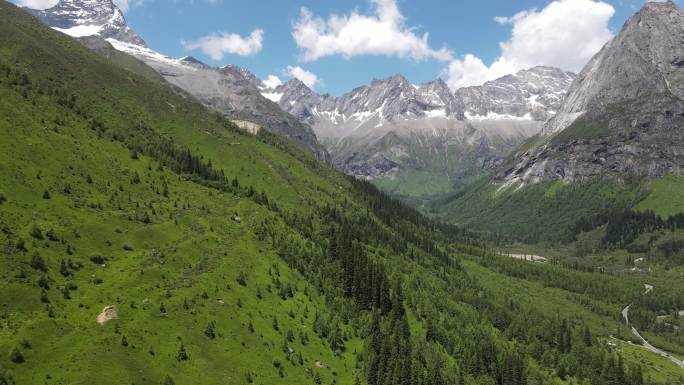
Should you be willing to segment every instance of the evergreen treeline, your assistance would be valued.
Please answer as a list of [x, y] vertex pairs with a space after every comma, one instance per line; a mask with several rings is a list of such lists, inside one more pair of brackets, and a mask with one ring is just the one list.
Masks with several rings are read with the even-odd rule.
[[[606, 232], [601, 242], [607, 247], [614, 248], [625, 248], [635, 240], [639, 235], [659, 230], [673, 230], [684, 228], [684, 213], [680, 213], [672, 216], [666, 219], [661, 218], [652, 211], [648, 210], [641, 212], [630, 210], [616, 210], [597, 214], [593, 216], [581, 219], [575, 225], [573, 230], [575, 235], [593, 230], [602, 225], [606, 225]], [[668, 252], [673, 253], [679, 251], [678, 245], [674, 245]]]

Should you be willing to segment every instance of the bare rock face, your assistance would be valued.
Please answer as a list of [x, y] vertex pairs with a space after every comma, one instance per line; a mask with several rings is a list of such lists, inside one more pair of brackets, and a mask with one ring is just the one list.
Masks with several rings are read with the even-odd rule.
[[51, 8], [44, 10], [26, 9], [32, 14], [45, 22], [49, 26], [73, 36], [79, 37], [92, 35], [96, 34], [104, 38], [110, 38], [145, 47], [145, 42], [127, 24], [122, 12], [111, 0], [61, 0], [58, 4]]
[[456, 90], [455, 97], [458, 107], [466, 117], [475, 120], [484, 119], [488, 116], [507, 116], [520, 118], [528, 116], [537, 121], [544, 122], [558, 111], [570, 85], [577, 75], [552, 67], [539, 66], [526, 70], [520, 71], [514, 75], [508, 75], [496, 80], [487, 82], [481, 86], [467, 87]]
[[531, 183], [556, 179], [570, 181], [587, 177], [604, 176], [619, 177], [629, 174], [652, 178], [667, 175], [684, 175], [684, 14], [674, 2], [647, 2], [643, 8], [628, 20], [618, 35], [593, 57], [576, 79], [558, 113], [544, 127], [537, 145], [518, 153], [513, 161], [499, 171], [498, 178], [510, 184]]

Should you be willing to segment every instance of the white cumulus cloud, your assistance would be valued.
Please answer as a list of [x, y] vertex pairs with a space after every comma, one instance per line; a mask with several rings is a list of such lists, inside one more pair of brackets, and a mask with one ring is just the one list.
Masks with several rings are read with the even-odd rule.
[[608, 22], [616, 11], [612, 6], [602, 1], [588, 0], [555, 0], [542, 9], [524, 11], [510, 17], [496, 17], [495, 22], [512, 26], [512, 34], [509, 40], [500, 43], [501, 54], [490, 66], [486, 65], [482, 60], [471, 54], [466, 55], [459, 59], [453, 60], [443, 72], [451, 89], [480, 84], [486, 81], [538, 65], [555, 66], [566, 70], [578, 72], [589, 60], [613, 35], [608, 26]]
[[143, 1], [144, 0], [114, 0], [114, 2], [123, 12], [127, 12], [130, 8], [133, 8], [142, 5]]
[[283, 84], [283, 83], [279, 77], [275, 75], [269, 73], [268, 78], [262, 81], [266, 87], [272, 89], [277, 87]]
[[451, 60], [451, 52], [445, 48], [437, 49], [431, 48], [428, 42], [428, 33], [418, 36], [414, 28], [406, 26], [406, 22], [397, 5], [395, 0], [371, 0], [375, 13], [371, 15], [364, 15], [355, 10], [348, 15], [330, 15], [327, 21], [319, 17], [314, 16], [308, 9], [302, 8], [300, 18], [294, 23], [292, 35], [301, 52], [300, 59], [306, 61], [314, 61], [324, 56], [339, 55], [348, 58], [359, 55], [381, 55], [411, 58], [417, 60], [423, 60], [432, 58], [446, 61]]
[[317, 85], [321, 83], [321, 79], [315, 74], [298, 66], [288, 66], [284, 72], [288, 75], [292, 77], [297, 78], [310, 88], [314, 88]]
[[50, 8], [57, 4], [60, 0], [13, 0], [14, 3], [21, 7], [27, 7], [33, 9], [45, 9]]
[[263, 38], [263, 29], [255, 29], [250, 35], [243, 37], [234, 33], [217, 33], [202, 37], [196, 41], [190, 42], [182, 41], [181, 43], [186, 49], [191, 50], [199, 49], [212, 59], [217, 60], [222, 60], [225, 54], [235, 54], [241, 56], [249, 56], [260, 52], [262, 48]]

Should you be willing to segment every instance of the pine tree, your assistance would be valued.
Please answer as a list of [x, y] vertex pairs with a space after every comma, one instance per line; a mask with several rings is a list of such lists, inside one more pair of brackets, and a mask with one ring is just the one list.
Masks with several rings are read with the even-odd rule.
[[215, 323], [212, 321], [213, 322], [209, 322], [206, 327], [204, 332], [206, 336], [210, 338], [210, 339], [214, 339], [216, 337], [215, 332]]
[[184, 346], [182, 342], [181, 343], [179, 349], [179, 351], [176, 358], [177, 358], [178, 361], [185, 361], [189, 359], [189, 355], [188, 355]]

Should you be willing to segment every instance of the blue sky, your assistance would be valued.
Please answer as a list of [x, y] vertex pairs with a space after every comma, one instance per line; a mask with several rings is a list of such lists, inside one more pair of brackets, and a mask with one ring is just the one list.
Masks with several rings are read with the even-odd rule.
[[[644, 0], [557, 0], [491, 0], [481, 1], [413, 0], [268, 0], [117, 0], [127, 4], [126, 16], [129, 24], [138, 32], [152, 49], [174, 57], [191, 55], [211, 65], [238, 64], [263, 78], [273, 74], [285, 82], [293, 73], [322, 93], [341, 94], [373, 79], [401, 73], [414, 83], [430, 81], [441, 75], [453, 88], [477, 83], [536, 64], [554, 65], [577, 71], [621, 26], [628, 17], [643, 5]], [[337, 23], [347, 23], [354, 18], [360, 23], [341, 27], [344, 32], [337, 33], [330, 19], [331, 14], [339, 16]], [[383, 22], [389, 31], [386, 40], [372, 41], [384, 33]], [[298, 30], [309, 37], [296, 41], [292, 33]], [[530, 32], [534, 38], [542, 35], [542, 41], [529, 41]], [[210, 49], [211, 44], [221, 44], [223, 50]], [[501, 42], [509, 44], [504, 55]], [[404, 49], [414, 43], [415, 49]], [[319, 28], [311, 34], [311, 26]], [[429, 34], [426, 45], [424, 38], [425, 33]], [[307, 8], [305, 17], [302, 8]]]

